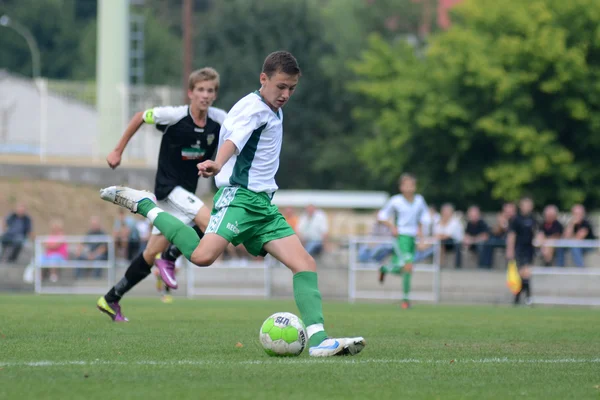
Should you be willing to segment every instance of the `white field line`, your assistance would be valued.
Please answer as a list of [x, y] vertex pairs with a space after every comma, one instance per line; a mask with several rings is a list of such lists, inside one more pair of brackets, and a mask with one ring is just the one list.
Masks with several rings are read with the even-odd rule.
[[225, 365], [229, 366], [240, 365], [266, 365], [273, 364], [277, 365], [286, 364], [292, 365], [301, 364], [347, 364], [351, 365], [368, 364], [581, 364], [600, 363], [600, 358], [579, 359], [571, 358], [547, 359], [521, 359], [499, 358], [465, 359], [451, 359], [443, 360], [421, 359], [338, 359], [318, 359], [314, 358], [304, 359], [283, 358], [275, 359], [236, 361], [202, 360], [156, 361], [150, 360], [138, 361], [95, 360], [87, 361], [48, 361], [44, 360], [36, 361], [22, 361], [6, 362], [0, 361], [0, 367], [55, 367], [68, 366], [121, 365], [125, 366], [140, 365], [169, 366], [210, 366]]

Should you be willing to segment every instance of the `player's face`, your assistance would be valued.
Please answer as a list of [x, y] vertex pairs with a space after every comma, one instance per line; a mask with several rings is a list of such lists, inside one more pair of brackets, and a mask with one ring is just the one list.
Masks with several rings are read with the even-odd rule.
[[408, 195], [410, 196], [414, 194], [416, 190], [416, 181], [412, 179], [408, 178], [406, 178], [401, 181], [400, 186], [400, 192], [404, 195]]
[[294, 92], [299, 80], [299, 75], [291, 75], [281, 72], [277, 72], [269, 78], [265, 73], [261, 73], [260, 78], [261, 85], [262, 87], [260, 92], [265, 102], [274, 110], [278, 109], [284, 106]]
[[544, 211], [544, 214], [545, 220], [549, 221], [553, 221], [557, 219], [557, 218], [556, 210], [555, 209], [551, 207], [547, 207]]
[[526, 215], [530, 214], [533, 210], [533, 202], [529, 199], [524, 199], [522, 200], [521, 200], [519, 205], [522, 214]]
[[450, 219], [453, 215], [454, 214], [454, 210], [453, 207], [446, 205], [447, 206], [443, 206], [441, 210], [441, 217], [446, 221]]
[[585, 216], [585, 212], [583, 207], [575, 205], [572, 209], [572, 216], [575, 221], [581, 221], [583, 220]]
[[480, 209], [477, 207], [470, 207], [467, 212], [467, 217], [469, 221], [476, 222], [480, 219]]
[[196, 83], [193, 90], [188, 90], [188, 96], [190, 100], [192, 108], [197, 110], [206, 111], [213, 103], [217, 97], [216, 81], [210, 80], [205, 81], [201, 81]]

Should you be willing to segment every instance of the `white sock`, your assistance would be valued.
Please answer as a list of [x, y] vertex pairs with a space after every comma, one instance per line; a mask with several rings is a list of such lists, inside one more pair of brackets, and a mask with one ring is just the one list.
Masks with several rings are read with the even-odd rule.
[[149, 221], [153, 223], [154, 223], [154, 221], [158, 215], [160, 213], [165, 211], [159, 208], [160, 207], [155, 207], [147, 213], [147, 219], [151, 220]]
[[309, 339], [315, 334], [319, 332], [324, 331], [324, 327], [323, 324], [315, 324], [308, 326], [306, 329]]

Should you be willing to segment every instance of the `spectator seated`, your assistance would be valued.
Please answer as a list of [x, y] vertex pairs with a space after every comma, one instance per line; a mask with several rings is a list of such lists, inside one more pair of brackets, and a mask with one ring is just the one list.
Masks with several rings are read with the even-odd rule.
[[28, 215], [24, 204], [18, 204], [14, 212], [10, 213], [4, 220], [3, 233], [0, 239], [2, 247], [0, 250], [0, 262], [5, 261], [12, 263], [16, 263], [23, 248], [32, 234], [32, 222], [30, 216]]

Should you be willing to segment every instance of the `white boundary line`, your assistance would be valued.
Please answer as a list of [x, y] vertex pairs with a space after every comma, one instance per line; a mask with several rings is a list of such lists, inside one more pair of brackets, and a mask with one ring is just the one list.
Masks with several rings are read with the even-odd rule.
[[403, 364], [581, 364], [600, 363], [600, 358], [580, 359], [571, 358], [551, 359], [520, 359], [498, 358], [466, 359], [449, 359], [445, 360], [421, 359], [338, 359], [295, 359], [283, 358], [281, 359], [273, 359], [238, 361], [198, 360], [162, 361], [118, 361], [110, 360], [74, 361], [32, 361], [0, 362], [0, 367], [50, 367], [73, 366], [115, 365], [132, 366], [130, 365], [180, 366], [188, 365], [192, 366], [241, 365], [276, 365], [287, 364], [291, 365], [300, 364]]

